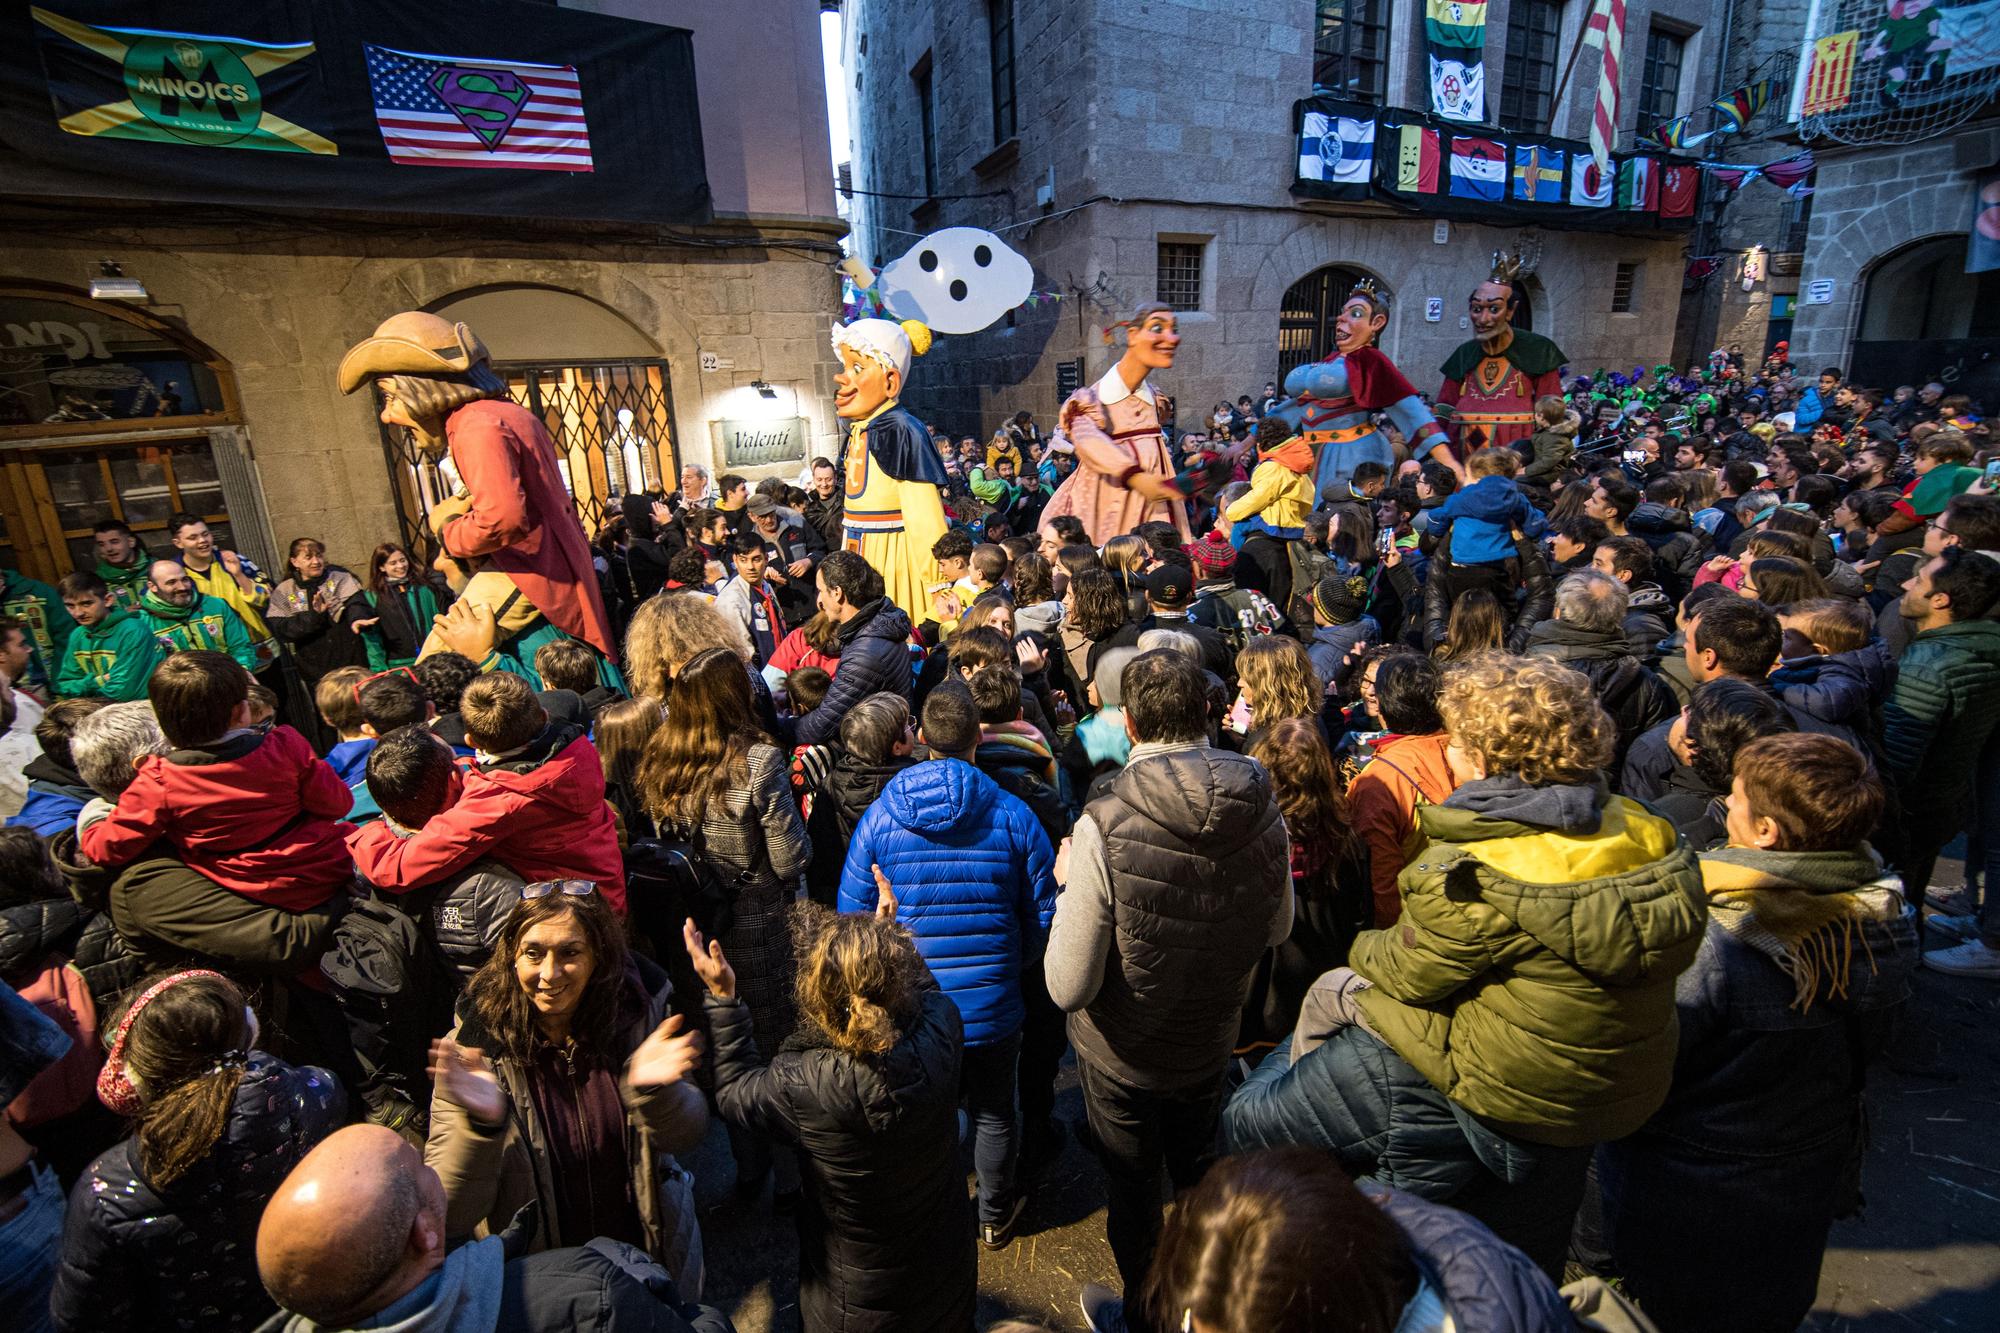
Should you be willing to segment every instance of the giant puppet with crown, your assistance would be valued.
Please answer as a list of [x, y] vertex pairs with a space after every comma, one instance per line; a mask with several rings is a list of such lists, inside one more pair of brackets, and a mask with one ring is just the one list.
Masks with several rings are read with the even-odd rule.
[[1442, 367], [1443, 383], [1437, 397], [1437, 414], [1462, 454], [1484, 445], [1510, 446], [1530, 438], [1536, 430], [1534, 407], [1539, 397], [1563, 395], [1561, 369], [1567, 357], [1552, 339], [1513, 327], [1521, 262], [1517, 257], [1496, 251], [1489, 277], [1472, 291], [1467, 309], [1475, 337], [1460, 345]]
[[1459, 471], [1446, 444], [1446, 436], [1416, 390], [1376, 344], [1389, 319], [1389, 303], [1371, 279], [1362, 279], [1346, 297], [1334, 321], [1335, 353], [1322, 361], [1300, 365], [1287, 375], [1284, 388], [1290, 398], [1273, 413], [1293, 428], [1316, 453], [1315, 490], [1322, 501], [1345, 497], [1356, 465], [1368, 460], [1394, 470], [1393, 446], [1373, 421], [1379, 411], [1404, 435], [1415, 458], [1434, 458]]
[[[604, 657], [600, 673], [609, 681], [615, 645], [584, 532], [564, 484], [553, 441], [540, 419], [511, 400], [505, 382], [490, 368], [488, 350], [468, 327], [425, 312], [406, 312], [390, 317], [344, 355], [338, 371], [339, 388], [346, 394], [372, 383], [381, 393], [380, 421], [406, 430], [419, 453], [434, 460], [446, 454], [463, 487], [431, 509], [428, 520], [444, 554], [460, 603], [444, 621], [479, 620], [488, 647], [530, 662], [536, 641], [561, 634], [588, 643]], [[468, 642], [432, 631], [419, 656]]]

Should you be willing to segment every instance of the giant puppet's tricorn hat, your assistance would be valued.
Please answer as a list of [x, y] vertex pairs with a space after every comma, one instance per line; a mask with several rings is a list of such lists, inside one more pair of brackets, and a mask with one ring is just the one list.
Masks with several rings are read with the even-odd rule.
[[488, 361], [488, 350], [465, 323], [452, 323], [432, 313], [414, 311], [399, 313], [382, 322], [371, 336], [348, 350], [337, 369], [340, 391], [350, 394], [373, 378], [392, 375], [459, 376]]

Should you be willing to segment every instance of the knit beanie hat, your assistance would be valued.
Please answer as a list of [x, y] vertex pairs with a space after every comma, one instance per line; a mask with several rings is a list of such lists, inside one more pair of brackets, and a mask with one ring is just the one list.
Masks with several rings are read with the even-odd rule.
[[1230, 543], [1219, 531], [1211, 530], [1198, 541], [1183, 546], [1198, 572], [1207, 576], [1215, 576], [1228, 572], [1237, 560], [1237, 552]]
[[1331, 574], [1321, 580], [1314, 589], [1313, 598], [1314, 607], [1321, 620], [1329, 624], [1346, 624], [1357, 620], [1362, 613], [1366, 591], [1366, 581], [1358, 575], [1342, 576], [1338, 574]]

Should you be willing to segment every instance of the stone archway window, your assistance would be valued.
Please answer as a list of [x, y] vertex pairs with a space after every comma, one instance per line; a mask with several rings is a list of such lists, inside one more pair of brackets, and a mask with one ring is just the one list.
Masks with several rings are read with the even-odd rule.
[[1966, 237], [1962, 234], [1921, 241], [1878, 263], [1867, 277], [1858, 342], [1921, 341], [2000, 337], [2000, 272], [1965, 273]]
[[1342, 265], [1327, 265], [1305, 276], [1288, 288], [1279, 312], [1279, 383], [1295, 367], [1324, 359], [1335, 352], [1334, 321], [1345, 299], [1357, 282], [1367, 275], [1362, 270]]
[[[511, 398], [540, 418], [554, 440], [564, 482], [584, 526], [593, 537], [618, 510], [623, 496], [673, 489], [680, 471], [669, 366], [657, 345], [619, 312], [583, 295], [545, 286], [507, 285], [459, 293], [429, 307], [439, 317], [467, 324], [487, 346], [494, 368], [508, 384]], [[399, 432], [384, 428], [384, 439], [403, 536], [413, 549], [431, 547], [425, 512], [459, 485], [448, 460], [417, 457]]]

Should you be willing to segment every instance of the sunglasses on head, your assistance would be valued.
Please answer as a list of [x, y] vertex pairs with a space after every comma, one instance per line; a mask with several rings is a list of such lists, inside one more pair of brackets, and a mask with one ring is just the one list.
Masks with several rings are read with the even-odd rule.
[[407, 679], [421, 690], [421, 683], [411, 667], [403, 666], [389, 669], [363, 678], [352, 687], [357, 706], [361, 701], [361, 693], [368, 685], [381, 680], [399, 676]]
[[559, 879], [530, 883], [523, 887], [521, 896], [524, 901], [535, 900], [557, 893], [569, 896], [587, 896], [593, 894], [596, 886], [593, 881], [578, 879]]

